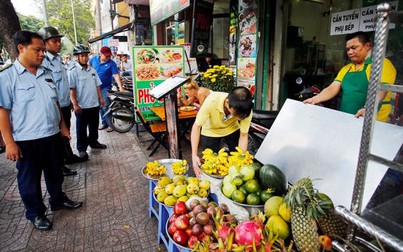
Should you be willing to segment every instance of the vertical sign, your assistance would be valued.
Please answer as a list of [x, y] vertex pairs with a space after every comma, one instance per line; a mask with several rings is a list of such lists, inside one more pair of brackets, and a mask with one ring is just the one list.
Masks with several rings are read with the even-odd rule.
[[229, 36], [229, 66], [235, 73], [236, 67], [236, 62], [237, 42], [237, 37], [238, 17], [238, 0], [231, 0], [230, 3], [230, 15]]
[[182, 46], [136, 46], [132, 49], [134, 88], [134, 95], [136, 98], [136, 105], [142, 112], [147, 121], [156, 120], [161, 119], [155, 115], [148, 107], [162, 105], [164, 99], [157, 100], [149, 95], [150, 90], [169, 78], [176, 75], [180, 76], [184, 76], [184, 50]]
[[239, 35], [238, 48], [237, 71], [237, 85], [247, 87], [253, 95], [254, 93], [256, 77], [256, 44], [257, 24], [258, 20], [257, 13], [258, 13], [256, 0], [240, 0], [239, 5]]

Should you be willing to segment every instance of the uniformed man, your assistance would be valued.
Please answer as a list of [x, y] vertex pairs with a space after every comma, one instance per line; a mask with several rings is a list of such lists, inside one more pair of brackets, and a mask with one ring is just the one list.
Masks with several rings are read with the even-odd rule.
[[63, 175], [60, 166], [62, 162], [61, 143], [61, 135], [70, 138], [69, 132], [63, 120], [58, 100], [56, 87], [49, 69], [44, 68], [41, 64], [45, 56], [45, 46], [41, 35], [28, 31], [19, 31], [12, 37], [18, 53], [18, 59], [11, 65], [0, 72], [0, 129], [3, 135], [6, 146], [6, 158], [13, 161], [17, 161], [16, 165], [18, 172], [17, 178], [20, 195], [26, 209], [26, 218], [32, 221], [35, 228], [39, 230], [48, 230], [52, 229], [52, 223], [45, 215], [46, 207], [43, 201], [41, 186], [41, 176], [43, 171], [46, 184], [50, 196], [49, 201], [52, 211], [63, 209], [75, 209], [81, 207], [83, 203], [70, 200], [62, 191]]
[[[70, 131], [71, 110], [70, 101], [69, 86], [67, 76], [67, 72], [60, 56], [59, 53], [61, 49], [61, 37], [64, 37], [53, 27], [50, 26], [41, 28], [38, 32], [43, 38], [45, 41], [46, 50], [45, 54], [45, 58], [42, 64], [46, 67], [52, 70], [52, 75], [56, 85], [58, 93], [58, 97], [59, 101], [62, 111], [63, 117], [67, 127]], [[70, 147], [70, 143], [64, 139], [65, 161], [67, 164], [86, 161], [89, 157], [80, 157], [74, 154]], [[75, 175], [78, 173], [74, 170], [72, 170], [63, 165], [62, 169], [65, 176]]]
[[[73, 55], [76, 56], [77, 62], [68, 72], [68, 76], [70, 87], [70, 92], [76, 119], [77, 149], [80, 156], [86, 156], [88, 155], [86, 151], [88, 146], [102, 146], [106, 147], [107, 146], [98, 142], [98, 132], [99, 116], [98, 112], [101, 104], [102, 109], [105, 106], [100, 87], [102, 83], [97, 74], [95, 69], [88, 65], [90, 49], [84, 45], [76, 45], [73, 50]], [[88, 137], [87, 134], [87, 127], [88, 129]]]

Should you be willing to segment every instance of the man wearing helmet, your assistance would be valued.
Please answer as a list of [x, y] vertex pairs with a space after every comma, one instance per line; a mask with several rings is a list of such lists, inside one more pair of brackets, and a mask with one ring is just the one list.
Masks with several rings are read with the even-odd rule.
[[[71, 110], [70, 101], [69, 86], [67, 76], [67, 72], [63, 64], [59, 53], [61, 49], [61, 38], [64, 36], [58, 32], [58, 30], [53, 27], [49, 26], [48, 27], [44, 27], [39, 30], [38, 33], [44, 39], [46, 48], [45, 57], [42, 64], [44, 67], [49, 68], [52, 72], [52, 76], [55, 82], [57, 88], [58, 94], [58, 98], [61, 108], [63, 117], [65, 121], [67, 127], [70, 131]], [[67, 139], [63, 139], [64, 141], [65, 163], [71, 163], [87, 161], [88, 157], [80, 157], [74, 154], [71, 149], [70, 145]], [[63, 166], [63, 174], [66, 176], [76, 175], [78, 173], [75, 171]]]
[[[68, 70], [68, 77], [71, 97], [76, 118], [77, 149], [80, 156], [85, 156], [87, 155], [86, 151], [88, 146], [101, 145], [106, 147], [106, 145], [100, 144], [98, 141], [98, 131], [99, 117], [98, 113], [100, 104], [102, 108], [105, 106], [100, 87], [102, 83], [97, 74], [95, 69], [88, 65], [90, 49], [84, 45], [76, 45], [73, 50], [73, 54], [76, 58], [77, 61], [73, 67]], [[87, 134], [87, 127], [88, 129], [88, 137]]]

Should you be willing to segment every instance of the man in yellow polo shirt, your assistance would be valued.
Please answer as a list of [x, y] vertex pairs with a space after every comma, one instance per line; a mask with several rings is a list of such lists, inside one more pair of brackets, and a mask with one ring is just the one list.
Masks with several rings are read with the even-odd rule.
[[[365, 105], [371, 69], [372, 64], [371, 49], [371, 44], [368, 35], [363, 32], [358, 32], [346, 35], [346, 49], [347, 55], [352, 62], [342, 68], [333, 82], [319, 94], [304, 101], [304, 103], [315, 104], [329, 100], [336, 96], [341, 90], [342, 92], [340, 111], [353, 114], [357, 117], [363, 116], [365, 112], [364, 104]], [[377, 119], [378, 121], [387, 122], [391, 110], [390, 97], [392, 92], [380, 91]], [[396, 70], [392, 63], [387, 59], [385, 57], [382, 70], [381, 83], [394, 85], [396, 76]]]
[[235, 87], [230, 93], [214, 92], [209, 95], [204, 102], [199, 111], [192, 129], [191, 135], [192, 157], [192, 163], [196, 176], [200, 177], [201, 173], [200, 168], [201, 163], [198, 154], [198, 150], [199, 142], [201, 142], [202, 150], [209, 148], [215, 152], [219, 151], [221, 139], [225, 139], [230, 151], [235, 151], [235, 147], [239, 146], [242, 150], [247, 150], [248, 140], [248, 131], [252, 117], [253, 99], [249, 90], [244, 87]]

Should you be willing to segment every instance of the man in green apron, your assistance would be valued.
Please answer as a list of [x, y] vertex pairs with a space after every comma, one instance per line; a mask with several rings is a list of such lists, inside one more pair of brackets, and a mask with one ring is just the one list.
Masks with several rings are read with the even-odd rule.
[[[340, 111], [353, 114], [357, 117], [363, 116], [365, 112], [364, 104], [365, 105], [371, 69], [372, 64], [371, 49], [371, 44], [368, 35], [363, 32], [358, 32], [346, 35], [346, 52], [351, 62], [342, 68], [333, 82], [319, 94], [304, 101], [304, 103], [313, 104], [317, 104], [331, 99], [342, 92]], [[377, 120], [385, 122], [387, 121], [392, 108], [390, 102], [391, 92], [380, 91]], [[396, 69], [389, 60], [385, 58], [383, 64], [381, 83], [394, 85], [396, 76]]]

